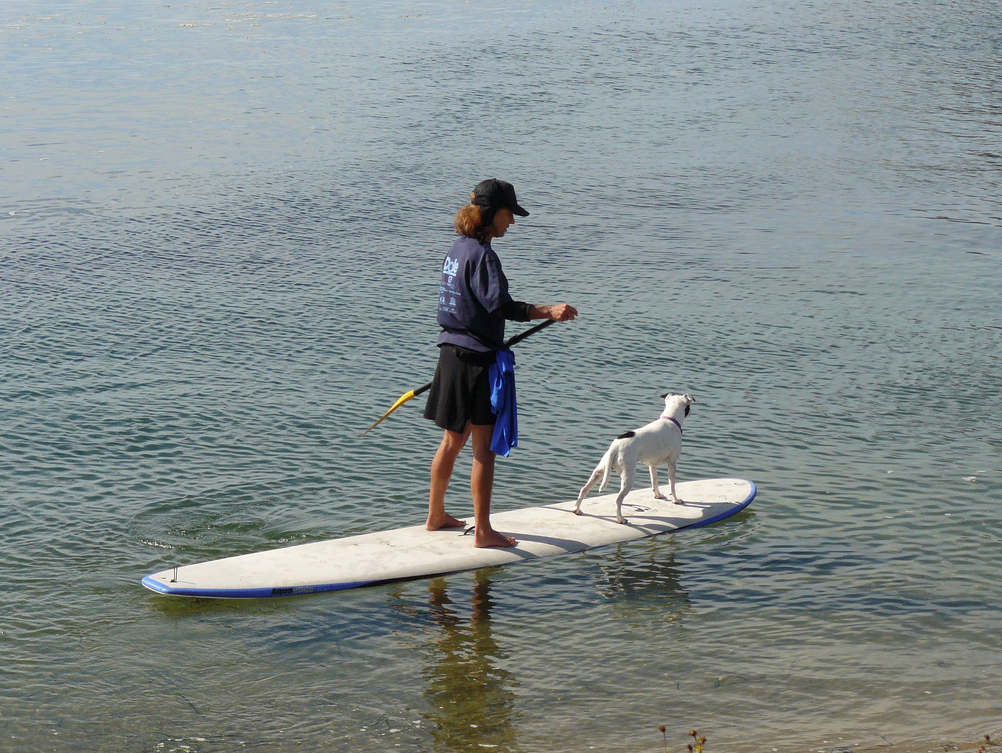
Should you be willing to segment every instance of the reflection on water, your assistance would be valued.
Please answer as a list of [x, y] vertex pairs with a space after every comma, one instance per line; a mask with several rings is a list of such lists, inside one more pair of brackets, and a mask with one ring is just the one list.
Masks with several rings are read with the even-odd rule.
[[657, 541], [647, 546], [617, 547], [602, 561], [601, 570], [606, 580], [598, 586], [599, 592], [622, 608], [623, 614], [637, 615], [639, 610], [643, 612], [657, 611], [669, 624], [680, 622], [689, 606], [689, 593], [681, 583], [682, 573], [675, 561], [675, 551], [666, 549], [666, 542]]
[[[406, 614], [406, 623], [422, 625], [417, 636], [408, 629], [403, 640], [420, 656], [425, 729], [436, 751], [456, 753], [492, 749], [511, 751], [533, 749], [533, 735], [524, 716], [538, 713], [517, 696], [521, 684], [512, 667], [533, 675], [539, 660], [550, 666], [547, 688], [573, 707], [594, 693], [606, 694], [658, 663], [641, 658], [647, 641], [663, 627], [674, 635], [690, 610], [690, 593], [683, 584], [684, 570], [676, 564], [676, 543], [663, 539], [647, 546], [637, 543], [603, 549], [587, 556], [597, 560], [593, 578], [582, 579], [580, 565], [568, 569], [566, 578], [552, 573], [544, 582], [533, 580], [536, 600], [565, 599], [579, 619], [611, 619], [607, 629], [618, 635], [613, 646], [569, 628], [569, 622], [557, 615], [528, 623], [519, 617], [526, 604], [491, 615], [496, 603], [492, 595], [492, 570], [487, 569], [453, 580], [435, 578], [419, 588], [427, 591], [427, 606], [407, 599], [394, 604], [395, 609]], [[573, 721], [551, 707], [547, 712], [556, 728]], [[507, 578], [499, 593], [510, 599], [512, 584]]]
[[475, 573], [475, 584], [470, 599], [472, 610], [468, 617], [450, 598], [445, 579], [434, 579], [427, 586], [432, 618], [438, 630], [425, 650], [430, 659], [423, 672], [426, 682], [425, 695], [429, 708], [425, 716], [433, 726], [431, 732], [437, 751], [468, 751], [483, 750], [485, 746], [501, 750], [515, 750], [517, 732], [514, 724], [515, 676], [501, 666], [507, 658], [492, 634], [491, 611], [493, 605], [489, 570]]

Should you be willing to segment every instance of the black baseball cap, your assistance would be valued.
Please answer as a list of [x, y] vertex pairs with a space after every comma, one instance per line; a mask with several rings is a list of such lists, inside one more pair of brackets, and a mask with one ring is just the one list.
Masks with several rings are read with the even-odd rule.
[[509, 209], [512, 213], [524, 217], [530, 213], [518, 204], [514, 188], [511, 183], [496, 179], [489, 179], [481, 182], [474, 189], [472, 203], [495, 211], [501, 208]]

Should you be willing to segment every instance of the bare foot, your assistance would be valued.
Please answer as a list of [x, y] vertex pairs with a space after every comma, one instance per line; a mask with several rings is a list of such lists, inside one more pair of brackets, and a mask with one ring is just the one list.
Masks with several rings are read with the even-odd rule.
[[467, 521], [456, 518], [444, 512], [442, 516], [428, 517], [425, 526], [426, 530], [433, 531], [448, 528], [464, 527]]
[[475, 535], [475, 547], [481, 548], [500, 547], [498, 548], [512, 547], [516, 546], [517, 541], [513, 538], [505, 536], [492, 529], [488, 531], [484, 532], [477, 531]]

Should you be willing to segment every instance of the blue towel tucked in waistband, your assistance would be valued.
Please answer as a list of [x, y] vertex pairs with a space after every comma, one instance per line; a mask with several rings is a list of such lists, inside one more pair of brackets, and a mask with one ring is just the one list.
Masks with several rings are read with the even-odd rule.
[[492, 438], [491, 450], [505, 457], [509, 457], [511, 448], [517, 446], [517, 412], [514, 371], [515, 360], [511, 350], [498, 350], [496, 362], [489, 367], [489, 375], [492, 411], [497, 417]]

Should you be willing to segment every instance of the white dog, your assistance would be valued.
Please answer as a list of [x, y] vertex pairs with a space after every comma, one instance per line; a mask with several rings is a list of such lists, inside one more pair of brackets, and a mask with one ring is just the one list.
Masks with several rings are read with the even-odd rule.
[[612, 471], [616, 471], [621, 477], [621, 489], [617, 498], [617, 521], [622, 524], [627, 522], [622, 515], [622, 502], [633, 486], [637, 463], [641, 462], [649, 465], [654, 497], [661, 500], [666, 499], [659, 489], [657, 477], [657, 465], [668, 465], [670, 495], [674, 504], [682, 504], [675, 492], [676, 467], [681, 448], [682, 424], [695, 400], [690, 394], [678, 395], [669, 392], [665, 394], [665, 408], [659, 419], [633, 431], [628, 431], [614, 440], [580, 492], [573, 511], [577, 516], [582, 514], [580, 509], [582, 500], [601, 477], [600, 492], [606, 488]]

